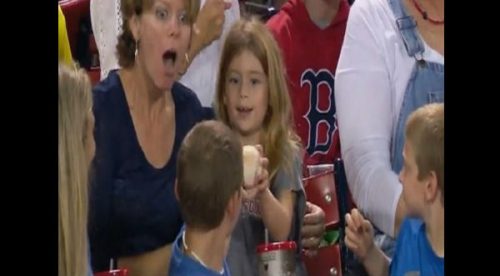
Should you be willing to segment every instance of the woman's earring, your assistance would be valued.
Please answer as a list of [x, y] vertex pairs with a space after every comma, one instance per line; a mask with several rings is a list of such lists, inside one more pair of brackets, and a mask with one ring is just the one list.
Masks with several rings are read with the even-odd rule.
[[137, 40], [135, 44], [135, 51], [134, 54], [136, 58], [138, 54], [139, 43], [139, 40]]

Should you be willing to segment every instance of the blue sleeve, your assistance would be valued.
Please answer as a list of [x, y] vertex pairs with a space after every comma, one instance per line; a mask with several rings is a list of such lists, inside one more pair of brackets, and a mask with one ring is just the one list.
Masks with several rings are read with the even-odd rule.
[[203, 116], [204, 120], [215, 120], [215, 112], [213, 108], [211, 107], [202, 107], [203, 109], [204, 114]]
[[176, 103], [176, 109], [180, 108], [181, 112], [178, 114], [183, 120], [183, 126], [187, 127], [186, 132], [190, 130], [195, 124], [201, 121], [213, 119], [215, 116], [214, 110], [211, 108], [203, 108], [196, 94], [189, 88], [185, 86], [178, 82], [173, 85], [172, 91], [174, 99]]
[[205, 108], [202, 106], [200, 101], [197, 96], [193, 91], [188, 88], [185, 88], [190, 92], [184, 92], [185, 94], [190, 96], [188, 103], [189, 101], [188, 107], [193, 109], [193, 114], [197, 117], [194, 119], [194, 123], [191, 127], [191, 128], [197, 123], [206, 120], [214, 120], [215, 118], [215, 113], [213, 109], [214, 108]]
[[400, 230], [398, 236], [396, 240], [396, 246], [393, 257], [390, 263], [389, 270], [389, 275], [395, 275], [396, 272], [399, 271], [399, 260], [398, 255], [402, 254], [401, 253], [404, 242], [405, 235], [407, 234], [410, 226], [409, 222], [410, 222], [408, 218], [405, 218], [402, 224], [401, 225]]

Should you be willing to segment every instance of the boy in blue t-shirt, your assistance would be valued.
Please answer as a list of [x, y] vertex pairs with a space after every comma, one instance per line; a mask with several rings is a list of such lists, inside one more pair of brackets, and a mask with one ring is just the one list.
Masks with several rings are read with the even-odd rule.
[[225, 258], [229, 245], [231, 234], [239, 217], [242, 197], [243, 173], [242, 145], [235, 133], [223, 123], [215, 121], [205, 121], [196, 125], [186, 136], [178, 153], [177, 176], [175, 191], [185, 224], [173, 244], [172, 254], [170, 262], [169, 275], [173, 276], [178, 275], [230, 275]]
[[403, 222], [400, 228], [395, 253], [392, 262], [374, 245], [373, 236], [373, 228], [370, 222], [363, 217], [358, 210], [353, 209], [351, 213], [346, 215], [346, 245], [357, 255], [370, 275], [444, 275], [444, 104], [428, 104], [418, 109], [408, 118], [405, 135], [406, 139], [403, 153], [404, 163], [400, 176], [400, 180], [403, 186], [403, 199], [408, 211], [409, 216]]

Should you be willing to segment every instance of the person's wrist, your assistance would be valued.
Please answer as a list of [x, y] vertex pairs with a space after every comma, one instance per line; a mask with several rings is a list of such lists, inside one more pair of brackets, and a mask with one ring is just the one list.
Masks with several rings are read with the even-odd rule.
[[197, 22], [194, 22], [192, 26], [192, 47], [193, 56], [197, 54], [199, 52], [208, 44], [206, 36], [207, 31], [203, 32], [201, 31]]
[[262, 202], [262, 201], [266, 199], [264, 198], [268, 195], [272, 195], [270, 191], [269, 187], [266, 187], [265, 189], [258, 191], [257, 196], [256, 194], [256, 199], [257, 199]]
[[372, 240], [371, 242], [368, 246], [365, 256], [359, 256], [360, 258], [361, 263], [365, 264], [364, 265], [369, 262], [371, 262], [371, 258], [372, 260], [376, 254], [377, 247], [376, 247], [374, 242]]
[[184, 56], [184, 59], [183, 70], [182, 70], [177, 73], [181, 76], [183, 76], [187, 71], [190, 64], [189, 52], [186, 52]]

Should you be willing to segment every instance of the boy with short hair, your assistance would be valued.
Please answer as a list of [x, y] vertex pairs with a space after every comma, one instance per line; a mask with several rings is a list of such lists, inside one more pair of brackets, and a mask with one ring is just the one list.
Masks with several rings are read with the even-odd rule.
[[405, 135], [406, 139], [403, 154], [404, 165], [399, 177], [403, 187], [403, 199], [408, 209], [410, 216], [403, 221], [397, 241], [396, 249], [393, 260], [390, 264], [388, 258], [373, 243], [373, 228], [370, 222], [365, 219], [355, 208], [351, 213], [346, 215], [346, 244], [360, 259], [370, 275], [444, 275], [444, 103], [424, 105], [411, 114], [407, 121]]
[[239, 217], [242, 197], [241, 191], [243, 179], [242, 145], [235, 133], [223, 123], [211, 120], [198, 123], [185, 137], [178, 154], [177, 175], [175, 190], [183, 217], [185, 225], [173, 244], [173, 249], [170, 262], [169, 275], [230, 275], [225, 256], [227, 252], [232, 231]]

